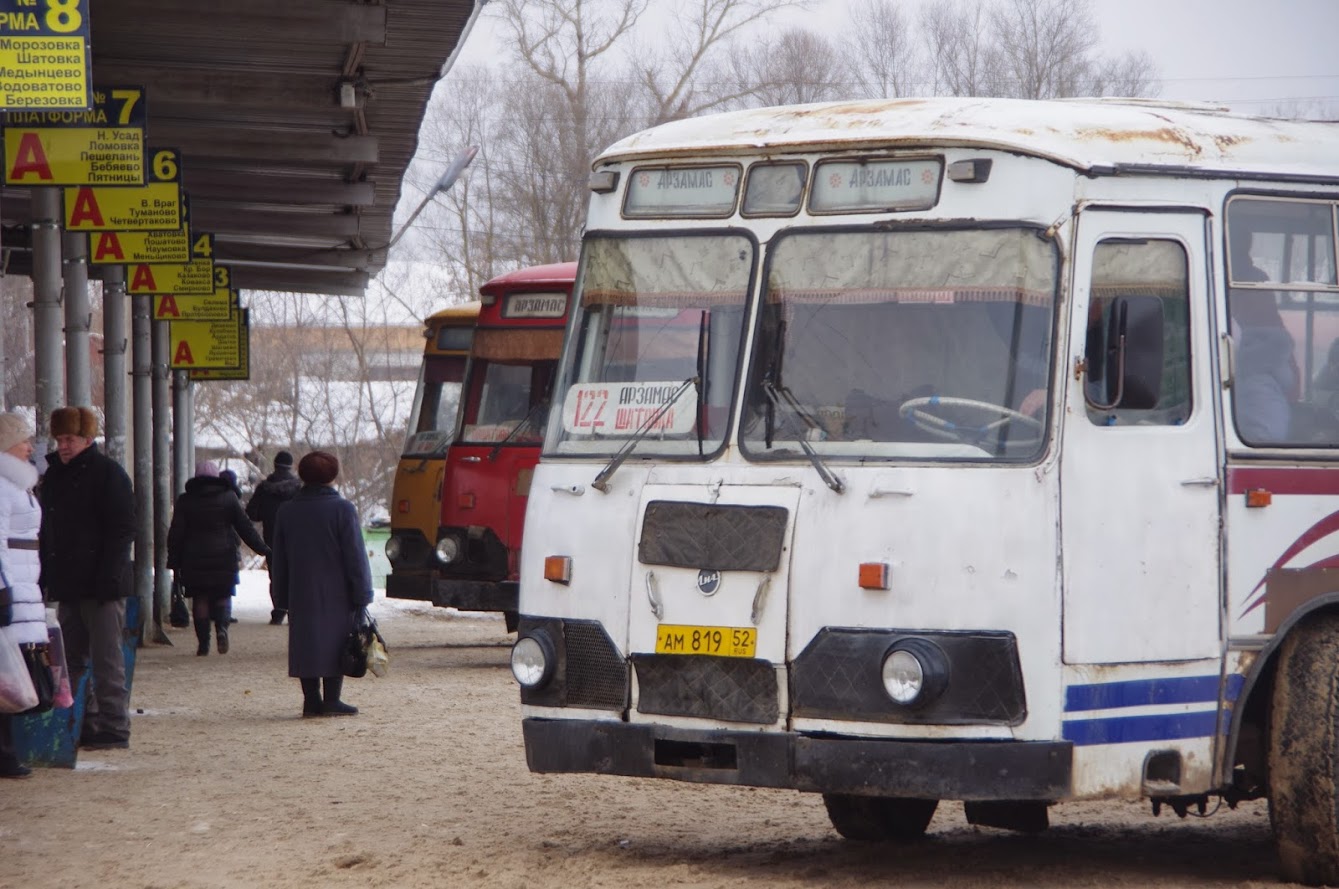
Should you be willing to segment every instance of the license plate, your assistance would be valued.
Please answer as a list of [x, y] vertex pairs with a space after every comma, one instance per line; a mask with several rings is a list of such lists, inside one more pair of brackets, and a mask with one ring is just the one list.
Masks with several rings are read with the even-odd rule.
[[727, 657], [750, 658], [756, 657], [756, 628], [721, 627], [685, 625], [658, 625], [655, 652], [661, 654], [692, 655], [710, 655]]

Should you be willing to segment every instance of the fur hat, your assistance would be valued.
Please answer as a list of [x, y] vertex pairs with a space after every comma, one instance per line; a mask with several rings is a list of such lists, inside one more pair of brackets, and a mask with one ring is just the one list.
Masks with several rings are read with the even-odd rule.
[[14, 412], [0, 413], [0, 451], [5, 451], [34, 436], [34, 431], [25, 417], [21, 414]]
[[275, 456], [273, 462], [275, 467], [283, 466], [292, 467], [294, 462], [291, 452], [280, 450]]
[[333, 454], [318, 450], [306, 454], [299, 462], [297, 471], [300, 479], [307, 485], [330, 485], [338, 475], [339, 469], [339, 462]]
[[53, 438], [63, 435], [74, 435], [89, 439], [95, 438], [98, 433], [98, 418], [89, 407], [65, 407], [54, 410], [50, 417], [50, 432]]
[[219, 477], [219, 470], [215, 462], [208, 460], [197, 461], [195, 468], [195, 476]]

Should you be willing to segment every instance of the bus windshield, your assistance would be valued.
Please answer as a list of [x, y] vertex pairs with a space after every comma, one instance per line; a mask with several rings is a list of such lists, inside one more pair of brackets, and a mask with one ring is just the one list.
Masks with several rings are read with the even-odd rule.
[[425, 355], [411, 415], [410, 433], [407, 437], [404, 452], [404, 456], [423, 456], [443, 452], [456, 430], [462, 382], [467, 360], [467, 355]]
[[635, 454], [704, 457], [723, 447], [737, 375], [745, 311], [755, 253], [753, 240], [741, 234], [714, 232], [710, 234], [620, 238], [595, 236], [587, 239], [576, 326], [570, 342], [561, 399], [561, 427], [550, 450], [559, 454], [609, 455], [640, 434]]
[[777, 237], [771, 252], [741, 434], [741, 451], [752, 460], [795, 459], [807, 448], [826, 458], [1016, 460], [1036, 457], [1042, 446], [1057, 286], [1057, 247], [1034, 229], [994, 228], [981, 230], [934, 230], [797, 232]]

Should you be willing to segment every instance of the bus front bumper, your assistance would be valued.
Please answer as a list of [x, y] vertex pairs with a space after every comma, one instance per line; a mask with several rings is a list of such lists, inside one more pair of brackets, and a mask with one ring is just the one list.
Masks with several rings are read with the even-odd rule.
[[606, 774], [764, 787], [790, 788], [802, 791], [945, 800], [1059, 800], [1070, 796], [1073, 746], [1069, 742], [1021, 741], [956, 741], [936, 742], [805, 735], [791, 732], [715, 731], [688, 730], [612, 721], [525, 718], [522, 725], [528, 766], [532, 772]]

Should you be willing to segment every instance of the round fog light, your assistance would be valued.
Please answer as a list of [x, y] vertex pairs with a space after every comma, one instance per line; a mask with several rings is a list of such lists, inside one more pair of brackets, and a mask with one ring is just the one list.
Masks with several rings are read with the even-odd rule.
[[385, 555], [388, 560], [393, 562], [398, 560], [402, 551], [402, 543], [399, 537], [395, 536], [391, 536], [386, 542], [384, 549]]
[[511, 654], [511, 668], [514, 676], [521, 686], [528, 689], [536, 688], [547, 682], [551, 676], [554, 668], [554, 660], [552, 648], [547, 639], [534, 636], [523, 636], [514, 644]]
[[881, 665], [881, 679], [886, 693], [894, 703], [909, 707], [924, 707], [940, 697], [948, 685], [950, 668], [948, 658], [939, 646], [924, 637], [905, 637], [894, 642], [886, 652]]
[[891, 651], [884, 660], [882, 667], [882, 679], [886, 692], [892, 700], [900, 704], [909, 705], [916, 701], [922, 692], [924, 684], [924, 670], [919, 660], [909, 651], [902, 649]]
[[437, 541], [435, 548], [435, 554], [437, 559], [444, 564], [448, 564], [455, 560], [459, 554], [459, 545], [455, 538], [451, 537], [443, 537]]

